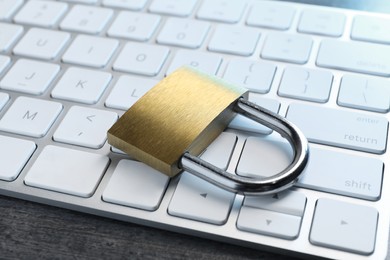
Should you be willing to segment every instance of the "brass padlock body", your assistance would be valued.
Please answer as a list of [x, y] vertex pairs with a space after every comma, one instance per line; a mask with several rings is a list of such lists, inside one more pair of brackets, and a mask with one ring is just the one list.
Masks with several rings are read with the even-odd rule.
[[108, 131], [108, 142], [115, 147], [125, 152], [134, 158], [145, 163], [169, 176], [173, 176], [180, 172], [178, 162], [185, 151], [194, 155], [198, 155], [223, 131], [234, 116], [233, 107], [239, 97], [247, 97], [248, 93], [246, 89], [228, 83], [216, 77], [205, 74], [188, 67], [184, 67], [174, 72], [161, 81], [135, 103]]

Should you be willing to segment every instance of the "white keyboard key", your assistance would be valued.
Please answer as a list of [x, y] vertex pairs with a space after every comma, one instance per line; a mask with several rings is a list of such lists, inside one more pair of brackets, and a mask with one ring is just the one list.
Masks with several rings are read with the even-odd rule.
[[246, 5], [246, 1], [236, 0], [232, 0], [228, 1], [224, 0], [207, 0], [209, 1], [204, 1], [199, 10], [197, 14], [197, 18], [202, 19], [211, 20], [229, 23], [237, 23], [241, 18], [245, 9]]
[[253, 53], [255, 49], [260, 36], [258, 30], [252, 28], [240, 27], [231, 27], [224, 25], [218, 25], [215, 30], [214, 34], [207, 48], [211, 51], [221, 52], [226, 53], [244, 56], [249, 56]]
[[[317, 202], [313, 221], [310, 234], [310, 242], [317, 245], [342, 250], [365, 255], [373, 253], [375, 245], [375, 240], [377, 228], [378, 214], [377, 210], [371, 207], [354, 204], [328, 199], [319, 199]], [[331, 212], [337, 212], [337, 214], [328, 214]]]
[[346, 18], [344, 14], [340, 13], [321, 10], [304, 10], [301, 15], [300, 20], [298, 27], [298, 31], [304, 33], [316, 34], [335, 37], [339, 37], [343, 34], [345, 22]]
[[65, 32], [55, 31], [44, 29], [37, 28], [33, 28], [28, 31], [15, 47], [13, 50], [14, 54], [24, 56], [43, 59], [47, 60], [51, 60], [55, 59], [68, 42], [70, 38], [70, 34]]
[[359, 42], [349, 42], [333, 40], [323, 40], [320, 46], [316, 62], [317, 66], [329, 68], [338, 69], [375, 75], [389, 77], [390, 75], [390, 46]]
[[0, 179], [7, 181], [12, 181], [16, 179], [36, 148], [35, 142], [20, 139], [3, 136], [0, 135], [0, 166], [1, 164], [0, 173]]
[[47, 27], [53, 27], [65, 13], [68, 7], [68, 5], [64, 3], [49, 1], [36, 0], [34, 1], [27, 1], [26, 3], [16, 15], [14, 18], [14, 22], [19, 23], [38, 26]]
[[[383, 170], [384, 166], [383, 162], [378, 159], [353, 155], [311, 147], [310, 150], [310, 159], [308, 164], [298, 182], [296, 186], [333, 193], [349, 196], [357, 198], [375, 201], [379, 199], [381, 194]], [[292, 159], [292, 153], [290, 158]]]
[[108, 129], [115, 123], [118, 117], [117, 113], [95, 109], [76, 106], [72, 106], [58, 128], [54, 133], [53, 138], [55, 141], [78, 145], [96, 149], [102, 147], [106, 141]]
[[178, 50], [175, 55], [175, 56], [166, 73], [167, 75], [184, 65], [190, 66], [200, 70], [208, 74], [215, 75], [220, 67], [222, 61], [222, 57], [212, 54], [203, 52], [183, 50]]
[[150, 12], [157, 13], [172, 15], [177, 16], [189, 16], [192, 12], [197, 2], [197, 0], [154, 0], [150, 6], [149, 9]]
[[1, 34], [0, 41], [0, 52], [5, 52], [9, 50], [9, 49], [23, 33], [23, 27], [19, 25], [10, 24], [0, 23], [0, 36]]
[[[321, 149], [314, 147], [310, 147], [310, 159], [296, 186], [311, 189], [353, 197], [363, 199], [375, 201], [379, 199], [381, 194], [383, 167], [383, 162], [377, 159], [353, 155]], [[288, 143], [274, 142], [274, 144], [280, 148], [275, 147], [272, 151], [267, 150], [269, 145], [273, 143], [268, 141], [264, 147], [265, 140], [261, 138], [249, 137], [246, 142], [237, 171], [241, 175], [248, 176], [260, 176], [263, 171], [269, 167], [273, 167], [272, 163], [279, 163], [278, 169], [286, 168], [292, 161], [293, 155]], [[259, 162], [259, 157], [268, 152], [272, 154], [272, 161], [266, 160]], [[285, 211], [279, 211], [283, 213], [288, 213]]]
[[169, 177], [142, 163], [128, 160], [121, 160], [118, 164], [106, 188], [103, 193], [102, 198], [104, 201], [131, 207], [152, 211], [157, 209], [164, 194], [166, 188], [169, 181]]
[[261, 93], [268, 93], [270, 89], [276, 70], [276, 66], [272, 64], [263, 62], [257, 62], [248, 60], [240, 59], [232, 59], [229, 63], [223, 77], [226, 80], [239, 85], [248, 89], [251, 91]]
[[18, 9], [23, 3], [25, 1], [21, 0], [1, 0], [0, 3], [0, 20], [7, 20], [11, 18], [11, 17]]
[[217, 187], [212, 184], [186, 172], [183, 172], [181, 176], [180, 180], [168, 208], [168, 213], [175, 216], [192, 219], [213, 224], [220, 225], [224, 224], [226, 221], [234, 198], [234, 194]]
[[339, 105], [353, 108], [367, 110], [377, 112], [385, 113], [389, 111], [390, 89], [390, 84], [388, 80], [376, 78], [367, 78], [358, 76], [350, 75], [345, 75], [342, 79], [339, 92], [338, 101]]
[[[252, 120], [241, 115], [236, 115], [234, 119], [232, 120], [228, 126], [230, 128], [263, 134], [271, 134], [272, 130], [269, 128]], [[272, 99], [264, 98], [262, 96], [250, 94], [249, 97], [249, 101], [250, 101], [271, 111], [275, 113], [278, 113], [280, 106], [280, 102], [276, 100]]]
[[10, 63], [11, 61], [10, 57], [6, 56], [0, 55], [0, 75]]
[[308, 69], [297, 67], [287, 67], [284, 72], [279, 88], [278, 93], [281, 96], [283, 96], [316, 102], [325, 103], [329, 98], [332, 83], [333, 79], [333, 75], [329, 71], [325, 71]]
[[306, 203], [306, 198], [304, 194], [299, 192], [289, 190], [270, 195], [260, 196], [246, 196], [243, 205], [248, 207], [257, 208], [268, 210], [295, 216], [302, 217], [303, 215]]
[[124, 110], [128, 110], [133, 104], [149, 90], [158, 83], [158, 80], [138, 77], [130, 76], [121, 76], [115, 85], [107, 99], [105, 103], [106, 106], [112, 108]]
[[390, 44], [390, 34], [388, 33], [390, 30], [390, 18], [383, 18], [372, 16], [368, 16], [358, 15], [354, 17], [352, 26], [351, 35], [351, 39], [357, 40], [373, 42], [385, 44]]
[[34, 137], [38, 138], [45, 136], [48, 131], [58, 116], [62, 109], [62, 105], [59, 103], [44, 100], [40, 100], [26, 97], [18, 97], [0, 121], [0, 130], [12, 133]]
[[160, 16], [149, 14], [144, 14], [122, 11], [117, 16], [107, 33], [111, 37], [119, 37], [132, 40], [142, 41], [146, 41], [150, 39], [155, 31], [161, 20]]
[[244, 231], [278, 237], [279, 238], [287, 239], [291, 240], [297, 237], [299, 233], [301, 222], [301, 217], [265, 210], [262, 209], [243, 206], [240, 211], [237, 222], [237, 228]]
[[144, 7], [148, 0], [103, 0], [103, 5], [111, 7], [114, 7], [128, 9], [138, 11], [142, 9]]
[[270, 177], [284, 170], [291, 162], [291, 156], [292, 152], [291, 148], [287, 142], [284, 142], [284, 139], [276, 140], [272, 140], [264, 138], [252, 137], [248, 137], [246, 141], [236, 170], [238, 175], [249, 177]]
[[151, 45], [142, 44], [129, 42], [125, 46], [116, 60], [113, 66], [114, 71], [115, 70], [149, 76], [153, 76], [157, 75], [160, 71], [170, 51], [167, 47]]
[[297, 125], [303, 132], [309, 141], [329, 145], [373, 153], [382, 154], [386, 149], [386, 144], [388, 128], [388, 121], [383, 117], [376, 116], [337, 109], [332, 109], [321, 107], [302, 104], [291, 104], [288, 109], [287, 118]]
[[78, 35], [64, 54], [62, 58], [63, 62], [99, 68], [106, 66], [119, 44], [117, 40], [99, 37], [94, 36], [82, 35]]
[[30, 186], [83, 197], [88, 197], [92, 196], [109, 163], [109, 158], [104, 155], [97, 154], [49, 145], [44, 148], [32, 167], [28, 172], [24, 180], [25, 184]]
[[295, 14], [295, 10], [293, 7], [276, 3], [270, 2], [260, 2], [254, 4], [251, 9], [247, 20], [247, 24], [251, 26], [263, 27], [268, 28], [283, 30], [289, 29], [292, 23]]
[[233, 150], [237, 141], [237, 137], [234, 133], [223, 132], [211, 143], [202, 154], [201, 157], [202, 159], [211, 163], [217, 167], [221, 169], [226, 170]]
[[[186, 218], [218, 225], [221, 225], [226, 222], [235, 194], [231, 193], [184, 171], [181, 176], [168, 208], [168, 213], [175, 216]], [[237, 138], [234, 134], [226, 133], [222, 133], [207, 149], [201, 157], [205, 160], [224, 169], [226, 168], [235, 144]]]
[[159, 34], [156, 41], [160, 44], [164, 44], [184, 47], [191, 48], [199, 48], [202, 44], [209, 30], [210, 25], [206, 22], [189, 20], [180, 18], [169, 18], [166, 22], [163, 28]]
[[283, 61], [294, 63], [303, 64], [307, 62], [309, 58], [313, 42], [311, 38], [307, 36], [290, 34], [284, 33], [269, 33], [261, 53], [261, 58], [267, 59]]
[[94, 104], [98, 101], [111, 80], [112, 76], [110, 73], [79, 68], [70, 67], [65, 73], [59, 81], [51, 93], [52, 97], [60, 99], [69, 100], [89, 104]]
[[0, 112], [2, 109], [9, 100], [9, 95], [6, 93], [1, 93], [0, 91]]
[[38, 95], [43, 94], [49, 86], [56, 76], [60, 70], [60, 66], [56, 64], [49, 63], [24, 59], [19, 59], [8, 72], [3, 78], [0, 82], [0, 88], [10, 90], [26, 93]]
[[79, 5], [75, 5], [72, 9], [63, 20], [60, 25], [60, 29], [86, 33], [93, 34], [97, 34], [102, 31], [107, 24], [111, 18], [113, 14], [113, 10], [109, 9], [92, 6]]

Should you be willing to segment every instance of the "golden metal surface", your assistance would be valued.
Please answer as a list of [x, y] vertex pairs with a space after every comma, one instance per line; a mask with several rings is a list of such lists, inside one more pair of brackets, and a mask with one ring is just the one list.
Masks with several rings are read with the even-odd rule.
[[178, 163], [183, 153], [187, 151], [194, 155], [199, 155], [226, 127], [235, 114], [232, 109], [238, 98], [247, 95], [247, 90], [227, 83], [218, 78], [204, 74], [194, 69], [188, 67], [184, 67], [171, 74], [160, 82], [133, 105], [108, 131], [108, 142], [135, 158], [168, 175], [173, 176], [180, 172]]

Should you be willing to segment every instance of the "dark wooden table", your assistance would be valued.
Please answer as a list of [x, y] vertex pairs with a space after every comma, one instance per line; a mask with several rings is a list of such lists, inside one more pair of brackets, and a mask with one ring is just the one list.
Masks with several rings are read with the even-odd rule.
[[[11, 198], [0, 196], [0, 259], [7, 259], [134, 259], [215, 259], [286, 259], [288, 257], [212, 241], [118, 221], [39, 204]], [[389, 1], [383, 0], [312, 0], [317, 4], [323, 4], [333, 6], [337, 6], [390, 13]], [[298, 0], [295, 2], [311, 2], [307, 0]]]
[[285, 257], [227, 244], [137, 225], [72, 211], [11, 198], [0, 196], [0, 259], [103, 259], [223, 259], [286, 259]]

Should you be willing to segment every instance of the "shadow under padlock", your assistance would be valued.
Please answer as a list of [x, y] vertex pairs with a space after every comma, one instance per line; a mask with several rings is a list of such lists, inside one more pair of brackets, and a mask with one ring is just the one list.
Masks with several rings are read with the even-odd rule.
[[[108, 131], [108, 142], [115, 147], [125, 152], [134, 158], [145, 163], [150, 166], [171, 177], [185, 170], [222, 188], [239, 194], [254, 195], [267, 194], [281, 191], [292, 186], [306, 166], [309, 154], [307, 141], [302, 132], [294, 125], [279, 115], [247, 101], [248, 90], [239, 86], [230, 84], [217, 77], [205, 74], [195, 69], [188, 67], [182, 67], [161, 81], [134, 104]], [[237, 112], [276, 131], [289, 142], [294, 152], [292, 163], [286, 168], [273, 176], [262, 178], [252, 178], [231, 174], [197, 157], [212, 141], [222, 133]]]

